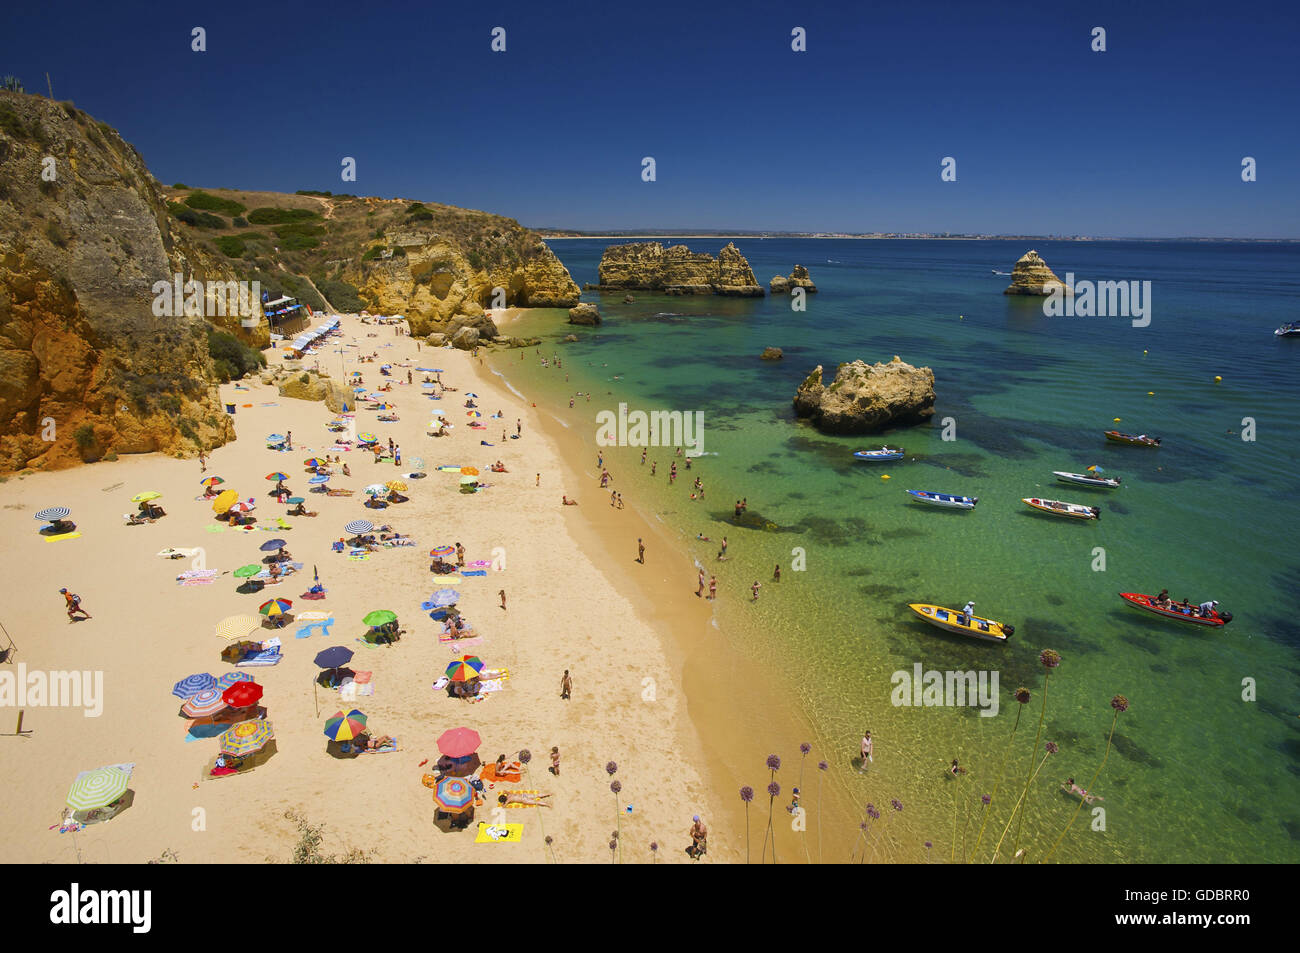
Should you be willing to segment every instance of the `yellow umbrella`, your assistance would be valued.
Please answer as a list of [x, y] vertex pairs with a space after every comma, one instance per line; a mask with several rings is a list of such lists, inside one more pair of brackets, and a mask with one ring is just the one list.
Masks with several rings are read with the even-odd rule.
[[219, 514], [227, 512], [232, 505], [239, 500], [239, 495], [238, 491], [231, 489], [222, 492], [215, 497], [212, 506], [213, 511]]
[[147, 502], [162, 497], [161, 493], [157, 491], [145, 491], [134, 496], [131, 500], [133, 502]]
[[405, 482], [398, 480], [386, 482], [385, 486], [390, 490], [398, 492], [408, 491], [409, 487]]
[[460, 469], [460, 473], [464, 475], [478, 475], [480, 471], [476, 468], [471, 466], [465, 466]]
[[254, 631], [261, 627], [262, 621], [259, 616], [248, 614], [239, 614], [222, 620], [215, 626], [215, 631], [218, 636], [229, 641], [233, 641], [244, 638]]

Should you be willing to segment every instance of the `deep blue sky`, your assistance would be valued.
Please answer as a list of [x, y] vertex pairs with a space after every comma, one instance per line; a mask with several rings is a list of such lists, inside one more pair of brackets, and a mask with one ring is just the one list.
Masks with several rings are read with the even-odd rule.
[[[1146, 236], [1300, 237], [1300, 14], [1295, 3], [951, 3], [598, 2], [569, 4], [364, 2], [161, 4], [12, 2], [0, 8], [0, 69], [44, 93], [47, 69], [56, 94], [120, 129], [163, 182], [290, 191], [305, 188], [416, 198], [500, 212], [533, 226], [928, 231]], [[1239, 163], [1247, 154], [1258, 159], [1258, 182], [1242, 183]], [[341, 157], [357, 158], [358, 182], [340, 182]], [[808, 53], [790, 51], [793, 26], [808, 29]], [[957, 182], [939, 181], [943, 156], [957, 158]], [[642, 183], [640, 159], [655, 156], [659, 180]], [[207, 53], [189, 49], [193, 26], [207, 28]], [[1108, 52], [1090, 51], [1093, 26], [1106, 27]], [[490, 51], [492, 27], [507, 28], [507, 52]]]

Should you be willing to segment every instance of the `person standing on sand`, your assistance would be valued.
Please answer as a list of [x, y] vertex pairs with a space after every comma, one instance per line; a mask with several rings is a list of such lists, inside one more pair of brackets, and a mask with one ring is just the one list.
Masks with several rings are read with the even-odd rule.
[[206, 472], [207, 466], [206, 468], [207, 457], [206, 453], [201, 450], [198, 456], [198, 460], [201, 466], [201, 472]]
[[292, 432], [290, 429], [286, 434], [286, 448], [289, 452], [293, 450], [292, 439]]
[[395, 445], [394, 450], [394, 466], [400, 466], [401, 462], [401, 453], [399, 445]]
[[521, 418], [517, 418], [517, 435], [521, 436], [522, 432], [522, 423]]
[[617, 498], [617, 508], [621, 509], [625, 507], [621, 496], [621, 492], [616, 494]]
[[456, 552], [457, 566], [463, 568], [465, 564], [464, 549], [461, 543], [457, 542], [455, 545]]
[[860, 749], [861, 761], [859, 771], [864, 770], [868, 763], [873, 763], [872, 750], [873, 752], [873, 744], [870, 731], [866, 730], [862, 739]]
[[61, 588], [60, 593], [64, 595], [66, 604], [66, 610], [68, 615], [69, 621], [77, 621], [76, 614], [79, 613], [87, 620], [92, 618], [80, 604], [80, 599], [79, 595], [71, 593], [65, 588]]
[[507, 603], [506, 594], [503, 588], [498, 594], [500, 598], [501, 602], [501, 607], [504, 611], [507, 608], [506, 601]]
[[720, 561], [725, 560], [727, 551], [728, 543], [727, 537], [724, 537], [721, 543], [721, 548], [717, 558]]
[[551, 766], [550, 770], [553, 775], [558, 777], [560, 773], [560, 756], [558, 746], [553, 746], [550, 753], [551, 759]]
[[651, 466], [651, 476], [654, 477], [657, 467], [657, 461], [652, 461]]
[[691, 846], [687, 848], [687, 852], [693, 860], [698, 861], [707, 851], [707, 829], [699, 815], [694, 815], [693, 824], [689, 831], [692, 841]]
[[705, 576], [704, 571], [700, 568], [698, 575], [697, 597], [702, 597], [705, 586]]
[[638, 538], [638, 556], [637, 561], [643, 565], [645, 561], [644, 559], [645, 547], [641, 538]]
[[572, 687], [572, 682], [569, 671], [566, 668], [563, 675], [561, 685], [561, 698], [566, 700], [570, 699]]
[[779, 563], [775, 564], [773, 580], [776, 582], [780, 582], [781, 576], [781, 568]]
[[757, 601], [761, 586], [760, 582], [756, 580], [751, 587], [752, 597], [752, 601]]
[[646, 448], [643, 448], [641, 459], [641, 465], [645, 465], [647, 454]]
[[717, 583], [716, 576], [710, 576], [709, 593], [708, 599], [713, 601], [716, 597]]

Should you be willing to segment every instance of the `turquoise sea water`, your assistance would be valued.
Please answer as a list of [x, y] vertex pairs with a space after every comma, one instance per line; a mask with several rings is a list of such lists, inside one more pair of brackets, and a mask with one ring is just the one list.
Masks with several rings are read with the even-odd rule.
[[[704, 452], [689, 471], [671, 449], [650, 448], [659, 472], [652, 481], [636, 447], [604, 451], [623, 495], [675, 527], [720, 585], [720, 632], [736, 649], [789, 677], [789, 683], [855, 803], [902, 801], [904, 813], [886, 818], [890, 858], [920, 861], [928, 839], [938, 860], [973, 844], [981, 816], [979, 794], [991, 792], [1017, 715], [1013, 691], [1030, 688], [979, 853], [987, 860], [1027, 774], [1045, 686], [1039, 650], [1056, 649], [1064, 660], [1051, 676], [1042, 740], [1061, 745], [1034, 782], [1019, 841], [1032, 861], [1044, 857], [1077, 803], [1058, 790], [1067, 775], [1086, 786], [1104, 755], [1115, 693], [1129, 697], [1094, 791], [1104, 796], [1104, 831], [1085, 809], [1054, 858], [1067, 861], [1184, 862], [1300, 860], [1300, 692], [1300, 559], [1296, 545], [1300, 455], [1300, 340], [1273, 337], [1279, 323], [1300, 318], [1300, 245], [1236, 243], [1044, 242], [1034, 245], [1061, 278], [1152, 281], [1152, 323], [1136, 329], [1127, 318], [1045, 318], [1041, 301], [1001, 295], [1024, 242], [756, 240], [737, 241], [761, 282], [804, 263], [820, 288], [800, 314], [785, 296], [753, 300], [586, 293], [606, 319], [601, 328], [572, 328], [556, 313], [534, 313], [510, 332], [544, 337], [543, 355], [560, 354], [562, 370], [507, 351], [492, 362], [512, 383], [551, 406], [595, 448], [596, 412], [618, 406], [704, 412]], [[824, 436], [794, 418], [790, 398], [812, 367], [895, 356], [936, 372], [935, 423], [890, 432], [882, 438], [907, 448], [905, 463], [856, 464], [849, 454], [883, 439]], [[894, 706], [891, 674], [920, 664], [932, 670], [997, 670], [1000, 714], [982, 718], [974, 708]], [[914, 621], [905, 604], [920, 601], [959, 607], [971, 598], [981, 614], [1017, 625], [1007, 645], [972, 644]], [[1118, 591], [1156, 592], [1166, 586], [1175, 598], [1218, 599], [1236, 620], [1217, 632], [1146, 617], [1119, 601]], [[1034, 514], [1019, 499], [1037, 495], [1101, 506], [1100, 522], [1075, 522]], [[604, 240], [552, 243], [578, 283], [594, 282]], [[1100, 491], [1057, 484], [1051, 470], [1081, 470], [1093, 463], [1124, 479], [1121, 490]], [[907, 502], [906, 488], [979, 496], [973, 512], [949, 512]], [[847, 770], [864, 726], [877, 738], [875, 762], [861, 779]], [[1158, 450], [1108, 445], [1101, 432], [1113, 428], [1162, 436]], [[735, 526], [731, 504], [743, 495], [758, 526]], [[971, 773], [949, 784], [943, 765], [955, 756]], [[757, 360], [766, 344], [785, 350], [779, 364]], [[715, 562], [717, 540], [727, 535], [731, 559]], [[705, 481], [705, 501], [689, 500], [695, 476]], [[723, 241], [694, 239], [690, 247], [715, 253]], [[568, 397], [579, 390], [595, 395], [569, 411]], [[1242, 441], [1243, 418], [1253, 418], [1256, 440]], [[953, 418], [956, 440], [942, 440], [942, 419]], [[806, 570], [791, 569], [796, 547], [806, 553]], [[754, 580], [764, 583], [757, 605], [747, 598]], [[677, 483], [667, 484], [671, 460], [680, 463]]]

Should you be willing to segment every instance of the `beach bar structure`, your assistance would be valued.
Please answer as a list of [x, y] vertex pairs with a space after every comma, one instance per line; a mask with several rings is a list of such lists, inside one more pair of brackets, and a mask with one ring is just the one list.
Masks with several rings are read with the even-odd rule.
[[283, 338], [307, 328], [311, 310], [295, 298], [283, 296], [277, 299], [262, 301], [262, 311], [267, 320], [271, 334]]
[[295, 340], [284, 346], [292, 351], [295, 358], [300, 358], [309, 348], [331, 332], [337, 330], [339, 323], [339, 318], [333, 318], [318, 326], [304, 331], [293, 339]]

